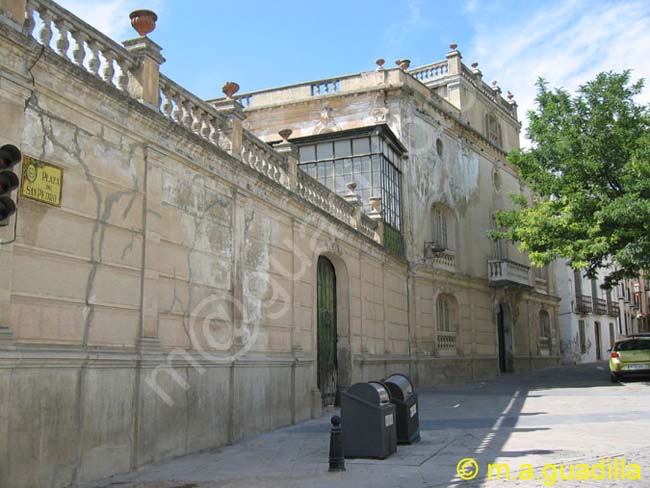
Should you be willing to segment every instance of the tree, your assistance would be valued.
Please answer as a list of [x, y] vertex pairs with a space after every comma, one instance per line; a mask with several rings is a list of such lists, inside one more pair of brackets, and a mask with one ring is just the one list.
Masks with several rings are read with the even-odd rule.
[[559, 257], [568, 259], [574, 269], [586, 269], [587, 276], [594, 277], [598, 270], [612, 264], [616, 269], [605, 278], [606, 286], [612, 286], [623, 278], [637, 276], [640, 270], [650, 270], [650, 106], [638, 104], [634, 99], [643, 89], [643, 79], [631, 84], [629, 70], [622, 73], [605, 72], [581, 87], [573, 98], [565, 89], [550, 90], [546, 81], [540, 78], [537, 83], [536, 110], [530, 111], [528, 135], [532, 143], [531, 149], [513, 151], [507, 158], [518, 168], [521, 177], [535, 194], [531, 207], [523, 196], [512, 196], [517, 206], [516, 210], [496, 212], [496, 224], [507, 230], [491, 233], [491, 238], [505, 238], [518, 243], [521, 250], [527, 252], [533, 265], [544, 266]]

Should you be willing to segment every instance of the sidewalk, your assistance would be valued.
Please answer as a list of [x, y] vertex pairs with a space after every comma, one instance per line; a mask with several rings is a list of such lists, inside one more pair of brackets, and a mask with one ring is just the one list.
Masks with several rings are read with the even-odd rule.
[[[592, 365], [556, 368], [523, 376], [506, 376], [484, 382], [419, 391], [422, 441], [413, 446], [398, 446], [398, 452], [386, 460], [346, 460], [346, 472], [328, 473], [329, 419], [333, 410], [321, 418], [267, 433], [231, 446], [146, 467], [137, 472], [107, 480], [93, 486], [129, 488], [296, 488], [300, 487], [409, 488], [459, 486], [467, 488], [477, 486], [543, 486], [542, 467], [548, 463], [598, 463], [602, 457], [622, 456], [630, 463], [640, 463], [645, 479], [640, 484], [629, 481], [557, 481], [557, 486], [648, 486], [650, 478], [650, 419], [647, 408], [650, 403], [650, 389], [644, 381], [613, 386], [602, 366]], [[523, 463], [532, 464], [539, 481], [487, 481], [486, 475], [487, 464], [508, 462], [514, 475]], [[456, 470], [457, 461], [467, 457], [476, 459], [480, 473], [474, 481], [458, 480]]]

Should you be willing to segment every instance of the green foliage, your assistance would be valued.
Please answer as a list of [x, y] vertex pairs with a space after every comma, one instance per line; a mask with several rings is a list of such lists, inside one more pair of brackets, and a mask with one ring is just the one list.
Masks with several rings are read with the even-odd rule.
[[551, 90], [543, 79], [538, 80], [537, 109], [528, 113], [530, 122], [528, 135], [533, 144], [531, 149], [515, 151], [507, 157], [519, 170], [521, 177], [536, 195], [532, 207], [519, 198], [517, 210], [496, 212], [496, 223], [506, 231], [490, 233], [492, 238], [505, 238], [518, 243], [522, 251], [527, 251], [533, 264], [541, 267], [560, 257], [569, 259], [575, 269], [586, 268], [588, 275], [593, 277], [598, 270], [613, 262], [619, 269], [609, 275], [606, 282], [610, 286], [622, 278], [636, 276], [639, 270], [650, 270], [650, 107], [637, 104], [633, 98], [642, 91], [644, 81], [630, 82], [630, 71], [619, 73], [602, 73], [585, 85], [573, 97], [563, 89]]

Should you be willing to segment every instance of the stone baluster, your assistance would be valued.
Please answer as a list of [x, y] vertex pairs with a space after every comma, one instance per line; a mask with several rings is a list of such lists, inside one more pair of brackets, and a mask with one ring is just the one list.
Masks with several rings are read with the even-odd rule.
[[192, 125], [193, 119], [191, 114], [190, 101], [184, 98], [183, 97], [181, 104], [182, 111], [183, 115], [181, 121], [181, 125], [188, 129], [192, 130]]
[[69, 43], [68, 35], [69, 29], [67, 22], [61, 18], [57, 18], [54, 22], [59, 34], [56, 43], [57, 52], [62, 56], [67, 59], [69, 59], [68, 55]]
[[84, 45], [86, 38], [85, 34], [79, 29], [74, 29], [71, 34], [76, 44], [72, 52], [73, 60], [77, 66], [83, 66], [83, 62], [86, 55], [86, 51]]
[[208, 121], [209, 115], [206, 113], [201, 116], [201, 125], [199, 131], [200, 136], [205, 139], [211, 142], [210, 136], [211, 132], [210, 126]]
[[108, 49], [101, 50], [105, 61], [102, 75], [102, 79], [111, 85], [114, 75], [115, 71], [113, 63], [114, 59], [114, 55], [112, 51]]
[[34, 16], [34, 7], [31, 3], [26, 6], [25, 14], [25, 18], [23, 26], [23, 33], [33, 37], [33, 32], [36, 24]]
[[99, 71], [101, 63], [99, 55], [99, 49], [96, 41], [88, 39], [87, 43], [88, 47], [91, 53], [91, 56], [88, 63], [89, 71], [95, 76], [99, 77]]
[[191, 113], [192, 119], [191, 130], [196, 134], [200, 134], [200, 130], [202, 125], [202, 114], [199, 106], [193, 105], [192, 108], [192, 115]]
[[219, 145], [220, 141], [219, 140], [219, 133], [217, 119], [213, 116], [208, 116], [207, 122], [208, 130], [208, 140], [215, 145]]
[[161, 89], [161, 99], [162, 97], [161, 111], [166, 118], [171, 118], [172, 110], [173, 106], [171, 97], [170, 92], [165, 89]]
[[184, 115], [182, 103], [183, 101], [181, 94], [174, 88], [171, 92], [171, 98], [173, 106], [171, 114], [171, 119], [179, 125], [182, 125], [182, 120]]
[[42, 22], [42, 26], [39, 32], [39, 39], [42, 44], [49, 46], [52, 39], [53, 34], [52, 27], [52, 20], [49, 12], [44, 8], [38, 10]]
[[120, 73], [117, 79], [117, 86], [120, 90], [124, 91], [128, 91], [129, 81], [129, 75], [131, 64], [128, 60], [122, 57], [117, 57], [116, 62], [120, 70]]
[[173, 102], [173, 108], [171, 114], [172, 120], [181, 125], [181, 122], [183, 115], [180, 96], [172, 91], [170, 95]]

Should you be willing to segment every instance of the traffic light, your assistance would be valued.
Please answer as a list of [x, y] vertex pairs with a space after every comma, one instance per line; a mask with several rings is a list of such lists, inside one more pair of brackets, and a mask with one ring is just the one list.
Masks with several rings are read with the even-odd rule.
[[16, 204], [11, 197], [11, 192], [19, 186], [19, 179], [12, 169], [15, 165], [21, 161], [22, 157], [21, 152], [13, 145], [8, 144], [0, 147], [0, 226], [5, 226], [9, 224], [9, 219], [16, 211]]

